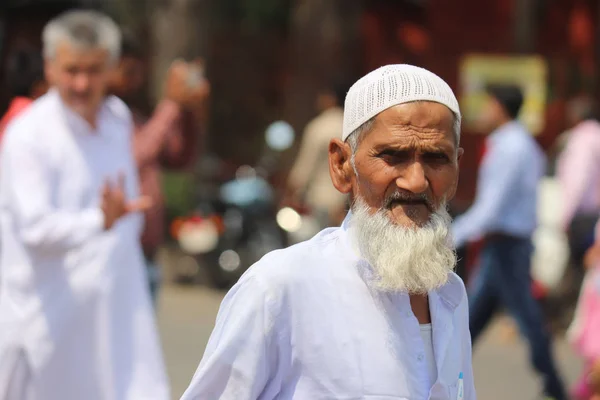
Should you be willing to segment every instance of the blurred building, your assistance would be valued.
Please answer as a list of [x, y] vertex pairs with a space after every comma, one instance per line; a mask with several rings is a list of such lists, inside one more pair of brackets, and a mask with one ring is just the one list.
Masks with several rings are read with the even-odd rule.
[[[207, 74], [212, 84], [212, 90], [209, 146], [215, 152], [233, 163], [252, 163], [264, 147], [264, 130], [273, 120], [286, 119], [300, 132], [308, 120], [315, 115], [314, 96], [328, 82], [351, 82], [368, 71], [384, 64], [404, 62], [423, 66], [439, 74], [461, 95], [461, 66], [465, 56], [471, 54], [496, 55], [540, 54], [547, 66], [547, 105], [541, 130], [537, 137], [547, 149], [564, 127], [563, 109], [565, 100], [575, 93], [586, 91], [599, 95], [598, 62], [600, 43], [600, 0], [455, 0], [176, 0], [0, 0], [0, 76], [3, 76], [2, 60], [9, 51], [24, 42], [40, 46], [40, 31], [49, 18], [71, 6], [100, 7], [109, 11], [119, 21], [143, 33], [151, 49], [153, 76], [149, 91], [156, 98], [162, 87], [162, 79], [170, 62], [177, 57], [191, 58], [202, 55], [207, 62]], [[458, 198], [466, 203], [472, 199], [482, 136], [468, 129], [463, 136], [463, 145], [467, 150], [464, 158]], [[0, 112], [7, 105], [6, 95], [0, 84]]]
[[[564, 102], [568, 97], [581, 92], [586, 92], [600, 95], [598, 84], [598, 60], [600, 44], [600, 26], [598, 22], [600, 2], [595, 0], [491, 0], [483, 2], [475, 0], [447, 1], [433, 0], [393, 1], [374, 0], [366, 2], [362, 17], [361, 29], [363, 40], [363, 70], [366, 71], [386, 63], [406, 62], [423, 66], [439, 74], [461, 95], [459, 80], [461, 63], [466, 54], [508, 55], [531, 54], [541, 55], [548, 65], [547, 104], [543, 127], [538, 137], [541, 144], [547, 149], [564, 129]], [[466, 150], [462, 165], [460, 187], [457, 197], [467, 201], [473, 196], [476, 173], [475, 166], [478, 160], [482, 138], [477, 132], [466, 131], [462, 143]]]

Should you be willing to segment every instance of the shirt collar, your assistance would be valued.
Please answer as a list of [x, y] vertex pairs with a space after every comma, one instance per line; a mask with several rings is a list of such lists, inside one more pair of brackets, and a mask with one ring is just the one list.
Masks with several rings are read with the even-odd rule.
[[464, 285], [461, 279], [453, 272], [451, 272], [447, 283], [435, 291], [439, 295], [441, 299], [445, 302], [453, 309], [457, 308], [463, 299], [465, 295]]
[[100, 133], [99, 125], [106, 110], [107, 106], [107, 99], [104, 100], [97, 113], [97, 124], [96, 128], [92, 127], [90, 123], [84, 119], [81, 115], [69, 107], [63, 100], [56, 88], [51, 88], [49, 93], [59, 104], [67, 123], [72, 129], [74, 133], [84, 135], [96, 134]]
[[[448, 281], [441, 287], [433, 291], [434, 297], [436, 295], [451, 308], [454, 309], [461, 303], [465, 294], [464, 285], [459, 277], [455, 273], [451, 272], [449, 275]], [[345, 246], [351, 251], [356, 258], [362, 260], [368, 265], [364, 259], [362, 259], [358, 245], [353, 238], [351, 230], [352, 226], [352, 212], [349, 211], [341, 226]]]

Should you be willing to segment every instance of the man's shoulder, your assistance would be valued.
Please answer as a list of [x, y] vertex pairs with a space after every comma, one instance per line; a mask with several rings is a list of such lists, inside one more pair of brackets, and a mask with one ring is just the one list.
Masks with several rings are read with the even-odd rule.
[[[337, 245], [339, 238], [339, 228], [330, 228], [321, 232], [309, 240], [289, 247], [271, 252], [266, 255], [249, 269], [245, 275], [250, 276], [263, 282], [268, 286], [286, 288], [297, 285], [303, 285], [311, 282], [315, 284], [331, 275], [325, 271], [334, 267], [337, 251]], [[338, 264], [343, 261], [338, 260]]]
[[44, 142], [47, 136], [42, 134], [41, 129], [38, 129], [39, 126], [48, 126], [53, 110], [47, 97], [43, 97], [34, 102], [27, 108], [17, 115], [7, 124], [3, 139], [3, 146], [8, 146], [18, 144], [33, 144], [37, 143], [40, 144]]
[[576, 148], [579, 150], [586, 150], [592, 152], [596, 152], [597, 148], [600, 143], [600, 124], [596, 121], [584, 121], [572, 129], [567, 140], [567, 147]]
[[118, 119], [128, 121], [132, 121], [132, 113], [131, 111], [125, 102], [116, 96], [110, 94], [105, 101], [105, 105], [111, 116]]
[[502, 135], [499, 135], [496, 140], [499, 158], [504, 160], [508, 157], [512, 157], [520, 159], [531, 159], [532, 155], [538, 158], [543, 158], [544, 154], [542, 149], [533, 136], [523, 125], [514, 123], [511, 127], [512, 129], [505, 130]]
[[322, 113], [317, 116], [307, 124], [306, 131], [315, 132], [314, 134], [319, 134], [328, 137], [340, 137], [343, 126], [343, 111], [340, 109], [331, 109], [333, 110], [328, 110]]

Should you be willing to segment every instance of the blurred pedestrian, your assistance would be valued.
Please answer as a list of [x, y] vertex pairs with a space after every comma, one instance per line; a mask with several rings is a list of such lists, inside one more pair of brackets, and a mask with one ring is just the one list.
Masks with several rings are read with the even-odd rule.
[[542, 375], [545, 395], [556, 400], [566, 399], [562, 383], [556, 370], [551, 352], [550, 339], [538, 304], [534, 298], [531, 289], [530, 262], [533, 250], [531, 238], [537, 223], [537, 186], [544, 173], [545, 159], [543, 152], [526, 128], [517, 119], [524, 99], [519, 87], [507, 85], [489, 86], [489, 93], [482, 121], [490, 135], [486, 140], [486, 151], [480, 167], [475, 201], [471, 208], [455, 220], [453, 227], [453, 236], [457, 247], [470, 240], [485, 239], [481, 254], [478, 274], [475, 278], [473, 293], [470, 299], [470, 329], [473, 343], [475, 343], [494, 316], [503, 306], [515, 320], [529, 344], [531, 361], [536, 370]]
[[569, 101], [567, 109], [567, 117], [572, 128], [569, 132], [566, 147], [559, 157], [557, 174], [563, 196], [562, 207], [562, 225], [568, 237], [571, 256], [571, 267], [576, 269], [578, 273], [565, 283], [573, 287], [574, 291], [578, 291], [583, 273], [583, 257], [585, 253], [592, 245], [594, 241], [594, 227], [600, 215], [600, 124], [597, 120], [596, 104], [593, 99], [587, 96], [582, 96]]
[[146, 284], [146, 273], [139, 241], [143, 220], [142, 211], [149, 207], [149, 200], [139, 196], [138, 179], [131, 149], [133, 122], [127, 106], [115, 96], [106, 96], [106, 86], [110, 69], [119, 58], [120, 34], [118, 27], [105, 15], [92, 11], [70, 11], [50, 21], [42, 31], [47, 78], [55, 86], [12, 122], [6, 133], [0, 161], [0, 216], [2, 288], [0, 294], [0, 400], [57, 400], [164, 400], [170, 397], [154, 317]]
[[596, 384], [600, 384], [599, 368], [594, 369], [595, 366], [600, 366], [600, 221], [596, 227], [596, 243], [585, 253], [584, 264], [588, 271], [582, 288], [574, 320], [568, 332], [568, 336], [577, 352], [584, 358], [585, 363], [583, 375], [573, 388], [572, 397], [577, 400], [589, 400], [594, 392], [594, 383], [592, 378], [596, 377]]
[[10, 103], [7, 111], [0, 120], [0, 141], [9, 122], [22, 112], [35, 100], [46, 93], [48, 86], [44, 76], [44, 64], [42, 54], [37, 50], [32, 48], [24, 47], [16, 50], [7, 57], [5, 81], [5, 85], [12, 99]]
[[145, 213], [145, 224], [142, 236], [142, 246], [148, 273], [150, 290], [153, 300], [156, 300], [161, 278], [160, 270], [156, 258], [157, 252], [164, 241], [165, 228], [164, 223], [164, 205], [160, 177], [161, 168], [174, 169], [183, 169], [192, 166], [198, 153], [198, 141], [210, 88], [207, 80], [203, 77], [194, 77], [195, 70], [202, 70], [202, 63], [174, 62], [168, 72], [164, 94], [151, 117], [147, 118], [135, 104], [135, 98], [139, 93], [146, 81], [146, 54], [139, 42], [131, 34], [124, 34], [122, 42], [122, 52], [120, 62], [112, 74], [110, 82], [110, 91], [128, 104], [132, 110], [135, 129], [133, 140], [133, 151], [138, 170], [142, 194], [152, 199], [152, 205]]
[[326, 90], [322, 90], [318, 95], [316, 101], [316, 107], [319, 113], [306, 127], [302, 137], [301, 146], [288, 180], [286, 202], [307, 206], [320, 222], [322, 229], [331, 226], [339, 226], [345, 217], [346, 209], [346, 198], [336, 190], [331, 181], [329, 175], [328, 145], [331, 139], [340, 137], [343, 126], [343, 103], [346, 92], [342, 86], [333, 86]]
[[476, 398], [473, 379], [466, 292], [463, 283], [452, 271], [456, 261], [450, 238], [450, 218], [445, 205], [454, 195], [457, 183], [461, 116], [455, 95], [443, 80], [429, 71], [409, 65], [389, 65], [369, 73], [351, 87], [346, 98], [342, 133], [328, 144], [331, 178], [336, 189], [352, 198], [353, 207], [341, 227], [324, 230], [308, 241], [269, 254], [249, 269], [224, 300], [202, 361], [183, 400], [215, 399], [403, 399], [472, 400]]

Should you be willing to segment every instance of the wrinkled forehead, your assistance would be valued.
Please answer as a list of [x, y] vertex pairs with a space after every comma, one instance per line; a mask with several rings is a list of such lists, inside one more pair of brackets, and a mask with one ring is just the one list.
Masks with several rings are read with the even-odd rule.
[[456, 118], [453, 112], [447, 107], [439, 103], [424, 101], [419, 101], [393, 106], [377, 115], [373, 128], [373, 131], [378, 133], [380, 137], [388, 137], [391, 139], [400, 139], [404, 136], [409, 136], [414, 138], [433, 139], [455, 143], [455, 124]]

